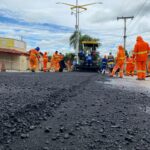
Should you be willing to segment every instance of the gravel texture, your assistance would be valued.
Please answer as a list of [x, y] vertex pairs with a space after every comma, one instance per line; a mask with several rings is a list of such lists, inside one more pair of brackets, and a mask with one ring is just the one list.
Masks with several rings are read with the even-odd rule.
[[[0, 76], [0, 142], [0, 150], [150, 150], [150, 97], [143, 92], [136, 90], [127, 90], [121, 86], [114, 86], [108, 83], [110, 79], [95, 73], [35, 73], [37, 74], [29, 73], [1, 73]], [[116, 83], [121, 79], [115, 79]]]

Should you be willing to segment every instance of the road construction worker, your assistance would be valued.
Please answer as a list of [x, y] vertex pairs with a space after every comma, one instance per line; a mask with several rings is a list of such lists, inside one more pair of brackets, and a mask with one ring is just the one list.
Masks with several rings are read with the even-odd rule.
[[135, 64], [133, 57], [131, 56], [132, 57], [127, 57], [126, 60], [126, 75], [129, 76], [129, 75], [134, 76], [134, 72]]
[[60, 61], [59, 59], [59, 63], [60, 67], [59, 72], [63, 72], [63, 71], [66, 66], [64, 60], [64, 56], [61, 52], [59, 55]]
[[131, 67], [131, 71], [130, 69], [131, 73], [130, 71], [132, 77], [133, 75], [134, 77], [135, 65], [135, 60], [133, 56], [131, 56], [131, 61], [132, 59], [131, 63], [132, 61]]
[[73, 69], [72, 67], [73, 71], [76, 71], [77, 61], [75, 57], [72, 63], [73, 67], [72, 65]]
[[106, 73], [107, 63], [107, 59], [106, 54], [102, 60], [102, 74], [105, 74]]
[[51, 67], [55, 70], [53, 71], [58, 72], [60, 68], [59, 62], [60, 60], [60, 54], [59, 56], [58, 51], [56, 51], [53, 55], [51, 61]]
[[92, 55], [90, 54], [89, 53], [86, 57], [86, 59], [88, 66], [91, 66], [93, 61], [92, 59]]
[[138, 36], [137, 39], [137, 41], [134, 48], [134, 55], [136, 63], [137, 73], [137, 80], [145, 80], [146, 76], [146, 63], [148, 58], [148, 54], [150, 50], [149, 44], [143, 40], [144, 39], [140, 36]]
[[99, 69], [98, 67], [98, 73], [101, 73], [102, 71], [102, 60], [99, 56], [98, 61], [98, 65]]
[[148, 63], [148, 73], [150, 73], [150, 60]]
[[112, 78], [118, 69], [119, 69], [119, 74], [120, 78], [123, 78], [123, 73], [125, 58], [125, 51], [123, 47], [123, 46], [120, 45], [118, 48], [118, 51], [116, 59], [116, 63], [115, 68], [114, 66], [111, 76]]
[[29, 56], [30, 54], [29, 58], [30, 64], [30, 68], [32, 72], [36, 72], [35, 71], [38, 65], [39, 55], [40, 48], [38, 47], [34, 48], [36, 49], [31, 49], [29, 52]]
[[109, 71], [110, 76], [111, 75], [115, 62], [114, 55], [113, 57], [112, 53], [109, 53], [108, 59], [107, 62], [108, 67]]
[[131, 58], [128, 56], [127, 55], [126, 62], [126, 75], [129, 76], [130, 75], [132, 62]]
[[43, 56], [43, 71], [46, 72], [47, 71], [47, 67], [48, 59], [47, 52], [45, 52]]

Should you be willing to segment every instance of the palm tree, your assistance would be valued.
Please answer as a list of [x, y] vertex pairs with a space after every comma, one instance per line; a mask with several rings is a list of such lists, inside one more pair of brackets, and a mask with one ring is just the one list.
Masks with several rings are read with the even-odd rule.
[[[71, 46], [75, 49], [76, 48], [77, 38], [76, 39], [78, 32], [76, 31], [71, 35], [70, 40], [70, 46]], [[79, 32], [79, 40], [81, 36], [81, 32]]]
[[[99, 42], [99, 39], [97, 39], [85, 34], [86, 35], [82, 35], [80, 31], [79, 33], [79, 46], [80, 50], [83, 50], [82, 43], [84, 41], [94, 41]], [[70, 40], [70, 46], [71, 46], [75, 49], [76, 48], [77, 38], [76, 40], [77, 32], [76, 31], [71, 35]], [[99, 47], [101, 45], [100, 43]]]

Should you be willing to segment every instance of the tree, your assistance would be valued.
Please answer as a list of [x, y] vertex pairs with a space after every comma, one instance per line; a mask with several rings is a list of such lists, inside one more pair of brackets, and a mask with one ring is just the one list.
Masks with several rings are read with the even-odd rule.
[[[86, 35], [81, 35], [79, 43], [79, 47], [82, 51], [83, 49], [82, 42], [85, 41], [94, 41], [99, 42], [99, 39], [97, 39], [85, 34]], [[100, 46], [100, 45], [99, 44], [99, 46]]]
[[[99, 42], [99, 39], [97, 39], [85, 34], [86, 35], [82, 35], [80, 31], [79, 33], [79, 49], [82, 50], [83, 50], [82, 43], [84, 41], [94, 41]], [[76, 31], [71, 35], [70, 40], [70, 46], [71, 46], [75, 49], [76, 48], [77, 38], [76, 40], [77, 32]]]
[[[77, 42], [77, 37], [76, 39], [78, 32], [76, 31], [71, 35], [70, 40], [70, 46], [72, 46], [75, 50]], [[81, 32], [79, 32], [79, 40], [81, 36]]]
[[73, 61], [75, 56], [75, 54], [73, 53], [66, 53], [64, 57], [65, 62], [66, 61], [69, 60]]
[[50, 63], [50, 61], [52, 57], [53, 56], [48, 56], [48, 60]]

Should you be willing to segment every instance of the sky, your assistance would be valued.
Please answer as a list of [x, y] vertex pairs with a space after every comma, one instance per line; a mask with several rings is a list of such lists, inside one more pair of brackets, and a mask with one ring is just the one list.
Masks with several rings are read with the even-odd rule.
[[[75, 0], [10, 0], [0, 0], [0, 37], [5, 37], [19, 39], [23, 38], [23, 39], [27, 44], [27, 50], [39, 46], [43, 52], [48, 51], [50, 55], [57, 50], [60, 52], [65, 53], [74, 52], [73, 48], [69, 46], [69, 38], [75, 30], [75, 16], [71, 15], [71, 11], [69, 6], [64, 5], [55, 3], [60, 2], [64, 2], [72, 4], [75, 4]], [[141, 35], [145, 38], [143, 39], [150, 43], [150, 8], [150, 0], [79, 0], [79, 4], [84, 4], [96, 2], [103, 2], [102, 6], [99, 4], [96, 5], [88, 6], [86, 11], [80, 14], [80, 30], [83, 34], [87, 34], [95, 38], [99, 38], [102, 45], [99, 49], [101, 55], [108, 54], [109, 52], [116, 53], [118, 44], [123, 44], [123, 31], [124, 23], [122, 19], [117, 21], [117, 17], [126, 16], [135, 16], [134, 20], [127, 20], [127, 50], [130, 51], [134, 48], [134, 45], [136, 40], [136, 36]]]

